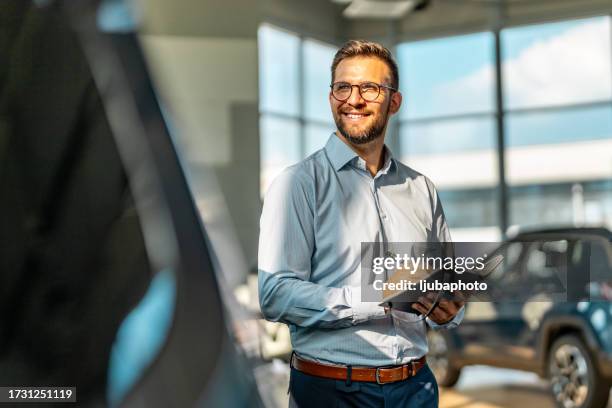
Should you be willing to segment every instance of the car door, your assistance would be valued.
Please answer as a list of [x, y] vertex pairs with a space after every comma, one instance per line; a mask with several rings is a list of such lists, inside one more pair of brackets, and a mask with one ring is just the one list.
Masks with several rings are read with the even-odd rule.
[[525, 244], [520, 241], [511, 241], [502, 246], [492, 254], [503, 254], [504, 259], [501, 265], [491, 274], [487, 280], [490, 290], [491, 301], [472, 301], [467, 303], [464, 321], [457, 329], [457, 334], [460, 338], [463, 349], [463, 353], [471, 362], [495, 365], [506, 365], [512, 353], [506, 349], [513, 342], [508, 340], [516, 330], [515, 326], [518, 322], [514, 320], [516, 306], [505, 301], [496, 301], [496, 296], [501, 294], [503, 288], [506, 297], [510, 291], [518, 290], [520, 286], [522, 254], [525, 250]]
[[508, 289], [512, 295], [500, 304], [500, 317], [495, 328], [500, 347], [510, 366], [517, 368], [531, 369], [535, 363], [537, 334], [541, 321], [545, 315], [557, 301], [566, 301], [569, 239], [552, 236], [531, 237], [524, 244], [524, 249], [519, 262], [518, 272], [519, 278], [512, 287]]

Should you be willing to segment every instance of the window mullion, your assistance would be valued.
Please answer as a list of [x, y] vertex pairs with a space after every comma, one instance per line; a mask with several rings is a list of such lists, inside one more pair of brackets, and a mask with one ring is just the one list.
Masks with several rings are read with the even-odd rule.
[[306, 133], [305, 128], [306, 124], [305, 115], [305, 107], [306, 103], [305, 98], [305, 80], [304, 57], [304, 37], [300, 36], [298, 52], [298, 62], [297, 66], [298, 72], [298, 113], [299, 129], [300, 157], [305, 159], [306, 147]]

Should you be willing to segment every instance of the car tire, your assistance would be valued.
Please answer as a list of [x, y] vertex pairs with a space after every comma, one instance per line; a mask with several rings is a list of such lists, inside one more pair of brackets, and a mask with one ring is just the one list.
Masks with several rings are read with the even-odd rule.
[[453, 387], [457, 382], [461, 373], [461, 368], [456, 367], [453, 363], [450, 357], [450, 349], [448, 339], [441, 331], [429, 330], [427, 334], [429, 349], [427, 356], [427, 362], [435, 377], [439, 385], [445, 387]]
[[564, 408], [606, 408], [609, 399], [610, 385], [600, 373], [592, 355], [579, 336], [571, 334], [560, 337], [554, 342], [548, 353], [548, 377], [550, 381], [552, 394], [557, 407]]

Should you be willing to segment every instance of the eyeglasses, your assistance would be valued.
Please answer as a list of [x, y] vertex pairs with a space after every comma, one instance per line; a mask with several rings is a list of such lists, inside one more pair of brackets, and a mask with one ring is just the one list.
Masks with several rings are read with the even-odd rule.
[[361, 96], [366, 102], [371, 102], [377, 99], [382, 87], [393, 91], [397, 91], [397, 89], [384, 85], [379, 84], [372, 82], [365, 82], [354, 85], [347, 82], [336, 82], [331, 85], [332, 94], [335, 99], [341, 102], [347, 101], [351, 96], [353, 87], [358, 87]]

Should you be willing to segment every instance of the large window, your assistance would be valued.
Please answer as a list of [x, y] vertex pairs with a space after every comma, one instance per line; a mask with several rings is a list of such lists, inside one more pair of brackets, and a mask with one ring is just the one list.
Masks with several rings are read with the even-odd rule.
[[512, 28], [502, 30], [502, 40], [505, 107], [509, 109], [555, 106], [588, 102], [609, 100], [612, 94], [610, 63], [610, 18], [606, 16], [583, 20], [577, 20]]
[[335, 50], [333, 46], [264, 24], [259, 28], [258, 39], [260, 66], [260, 101], [261, 191], [263, 195], [270, 183], [279, 172], [324, 146], [327, 139], [334, 129], [333, 120], [328, 102], [329, 85], [331, 81], [330, 67]]
[[468, 239], [473, 237], [497, 239], [499, 235], [496, 198], [494, 188], [498, 183], [496, 146], [493, 55], [494, 39], [492, 33], [479, 33], [463, 36], [400, 44], [397, 53], [400, 70], [400, 87], [404, 97], [400, 118], [400, 149], [403, 162], [431, 178], [438, 188], [455, 239]]
[[506, 174], [509, 187], [509, 219], [511, 224], [533, 226], [568, 224], [599, 224], [612, 221], [612, 190], [609, 183], [612, 178], [612, 87], [610, 17], [595, 18], [513, 28], [502, 31], [503, 73], [507, 169]]
[[[507, 218], [510, 225], [535, 227], [576, 224], [612, 224], [612, 70], [610, 16], [503, 29], [500, 34], [502, 91], [501, 110], [495, 104], [495, 40], [492, 32], [400, 44], [398, 50], [404, 105], [401, 113], [400, 132], [401, 156], [407, 164], [429, 176], [437, 186], [455, 239], [472, 238], [484, 239], [499, 236], [502, 216], [499, 201], [499, 158], [505, 158], [504, 174], [508, 195]], [[496, 114], [503, 124], [505, 151], [498, 150]]]

